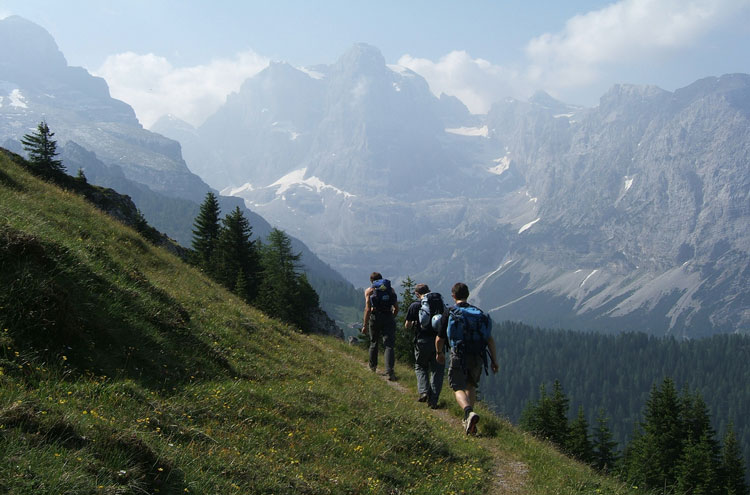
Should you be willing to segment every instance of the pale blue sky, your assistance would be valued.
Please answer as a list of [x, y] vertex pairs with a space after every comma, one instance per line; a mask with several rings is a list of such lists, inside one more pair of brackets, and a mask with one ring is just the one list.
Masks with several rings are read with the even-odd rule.
[[654, 84], [671, 91], [700, 78], [734, 72], [750, 72], [750, 0], [692, 0], [444, 1], [440, 0], [362, 1], [116, 0], [0, 0], [0, 18], [15, 14], [39, 24], [53, 36], [70, 65], [81, 66], [106, 79], [114, 96], [132, 105], [144, 125], [150, 125], [161, 113], [172, 113], [197, 125], [246, 79], [261, 70], [271, 60], [282, 60], [298, 66], [332, 63], [356, 42], [365, 42], [380, 48], [388, 63], [406, 65], [426, 77], [434, 93], [446, 92], [457, 96], [474, 112], [485, 112], [491, 103], [508, 96], [524, 98], [540, 88], [567, 102], [591, 105], [614, 83]]

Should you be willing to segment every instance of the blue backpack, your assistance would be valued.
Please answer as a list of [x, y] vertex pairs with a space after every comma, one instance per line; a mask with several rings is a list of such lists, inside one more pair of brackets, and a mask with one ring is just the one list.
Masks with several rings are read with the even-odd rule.
[[488, 340], [491, 336], [491, 329], [492, 325], [491, 318], [479, 308], [470, 305], [465, 307], [457, 306], [450, 309], [450, 314], [447, 329], [447, 335], [449, 344], [456, 352], [479, 355], [486, 359], [487, 344]]
[[442, 315], [445, 309], [445, 305], [442, 297], [439, 293], [431, 292], [422, 296], [419, 312], [419, 321], [422, 332], [435, 335], [438, 333], [442, 319]]
[[390, 312], [393, 305], [397, 303], [397, 300], [395, 292], [391, 287], [390, 281], [386, 279], [380, 279], [373, 282], [371, 287], [373, 290], [370, 296], [370, 304], [374, 311], [383, 312]]

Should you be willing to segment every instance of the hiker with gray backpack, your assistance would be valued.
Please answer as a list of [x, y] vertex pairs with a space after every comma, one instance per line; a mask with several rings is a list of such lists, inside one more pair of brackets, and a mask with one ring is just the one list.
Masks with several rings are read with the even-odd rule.
[[419, 395], [418, 402], [427, 402], [429, 407], [434, 409], [438, 407], [438, 400], [442, 387], [445, 365], [437, 360], [435, 341], [446, 308], [441, 295], [436, 292], [431, 292], [427, 284], [416, 284], [415, 289], [415, 294], [418, 300], [409, 305], [405, 319], [405, 329], [414, 329], [414, 342], [415, 370]]
[[444, 315], [440, 330], [435, 341], [438, 362], [445, 362], [443, 351], [445, 344], [450, 345], [451, 359], [448, 372], [449, 382], [458, 404], [464, 411], [463, 425], [466, 434], [476, 435], [479, 416], [473, 409], [476, 399], [476, 393], [483, 369], [487, 374], [487, 360], [488, 354], [491, 362], [490, 367], [495, 374], [498, 370], [495, 343], [491, 334], [491, 318], [480, 309], [468, 303], [469, 291], [467, 284], [459, 282], [452, 287], [452, 294], [455, 304]]

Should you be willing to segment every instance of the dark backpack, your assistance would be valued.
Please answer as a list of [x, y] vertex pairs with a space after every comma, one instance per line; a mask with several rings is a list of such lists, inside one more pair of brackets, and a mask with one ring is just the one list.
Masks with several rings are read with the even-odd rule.
[[422, 331], [427, 333], [436, 334], [439, 330], [442, 317], [445, 307], [442, 296], [439, 293], [431, 292], [424, 295], [421, 300], [421, 305], [419, 311], [419, 322]]
[[393, 305], [397, 303], [396, 295], [392, 288], [389, 280], [385, 279], [380, 279], [373, 282], [371, 287], [373, 290], [370, 296], [370, 304], [374, 311], [383, 312], [390, 312]]
[[480, 309], [474, 306], [469, 305], [464, 307], [456, 306], [450, 309], [449, 322], [448, 320], [447, 333], [448, 340], [450, 347], [458, 352], [470, 354], [481, 355], [484, 359], [487, 349], [487, 342], [491, 335], [491, 329], [492, 323], [490, 317]]

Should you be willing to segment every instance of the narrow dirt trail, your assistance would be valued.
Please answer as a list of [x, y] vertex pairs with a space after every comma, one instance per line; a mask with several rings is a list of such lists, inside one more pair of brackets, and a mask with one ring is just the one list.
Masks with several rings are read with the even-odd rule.
[[[496, 442], [491, 438], [478, 435], [475, 440], [481, 443], [483, 448], [491, 454], [494, 460], [494, 472], [490, 495], [509, 495], [522, 494], [526, 485], [528, 476], [528, 469], [527, 465], [511, 458], [500, 450]], [[461, 420], [444, 409], [432, 409], [426, 408], [427, 411], [458, 430], [463, 428]], [[389, 381], [385, 376], [377, 375], [394, 389], [404, 394], [414, 394], [413, 391], [397, 381]], [[347, 354], [348, 357], [369, 371], [367, 363], [359, 360], [355, 357]], [[442, 400], [453, 400], [450, 389], [446, 391], [451, 395]]]

